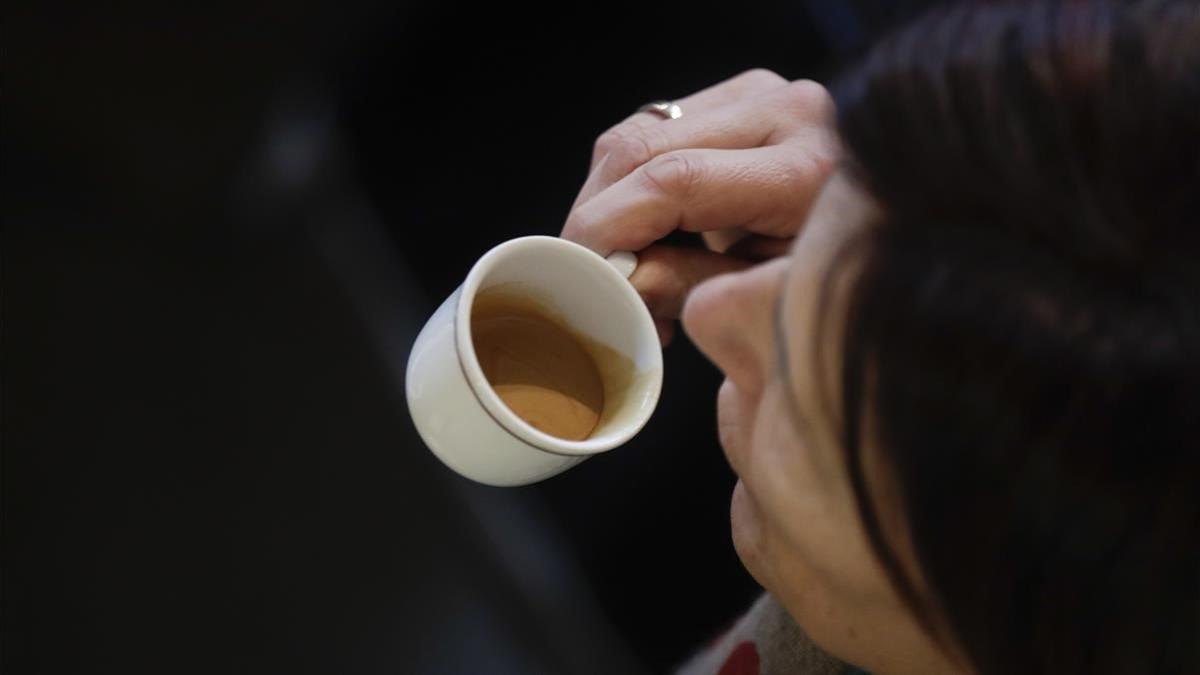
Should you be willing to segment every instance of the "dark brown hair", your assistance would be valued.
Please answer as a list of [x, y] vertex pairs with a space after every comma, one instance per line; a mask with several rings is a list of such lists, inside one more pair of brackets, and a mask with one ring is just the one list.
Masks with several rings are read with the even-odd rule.
[[[846, 458], [867, 534], [898, 590], [928, 624], [946, 624], [979, 673], [1200, 673], [1200, 3], [1179, 0], [1154, 2], [976, 3], [935, 11], [884, 41], [834, 89], [850, 173], [879, 201], [886, 216], [853, 250], [856, 271], [844, 333], [840, 406]], [[912, 546], [930, 591], [921, 595], [899, 564], [868, 493], [862, 466], [863, 424], [867, 416], [900, 491]]]

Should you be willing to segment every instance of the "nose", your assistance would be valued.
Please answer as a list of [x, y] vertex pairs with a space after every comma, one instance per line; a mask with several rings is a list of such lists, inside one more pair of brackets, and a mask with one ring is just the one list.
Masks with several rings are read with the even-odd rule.
[[682, 314], [683, 327], [693, 342], [743, 393], [760, 392], [766, 380], [766, 369], [772, 367], [774, 308], [789, 260], [785, 257], [739, 272], [714, 277], [694, 289], [689, 295]]

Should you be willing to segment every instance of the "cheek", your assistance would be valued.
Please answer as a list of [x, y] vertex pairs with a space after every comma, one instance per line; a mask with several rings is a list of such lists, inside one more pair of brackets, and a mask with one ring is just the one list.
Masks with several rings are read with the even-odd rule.
[[729, 431], [736, 440], [727, 452], [741, 480], [740, 494], [735, 492], [731, 516], [738, 553], [762, 585], [829, 590], [860, 585], [862, 555], [855, 512], [836, 482], [820, 470], [812, 449], [795, 433], [788, 417], [787, 400], [777, 382], [772, 382], [752, 410], [744, 409], [748, 404], [743, 397], [729, 396], [729, 404], [743, 414]]
[[807, 618], [816, 606], [866, 607], [892, 603], [893, 593], [867, 542], [845, 479], [829, 471], [819, 449], [800, 438], [788, 418], [787, 399], [774, 382], [759, 400], [748, 441], [741, 478], [746, 496], [734, 505], [733, 524], [744, 531], [734, 536], [741, 555], [751, 558], [747, 565], [761, 583], [781, 597], [790, 597]]
[[765, 564], [771, 557], [767, 551], [768, 542], [760, 509], [741, 476], [750, 471], [752, 460], [751, 454], [756, 420], [756, 402], [746, 396], [732, 380], [726, 379], [720, 387], [717, 399], [719, 440], [730, 466], [739, 478], [732, 495], [730, 507], [731, 532], [734, 546], [745, 567], [760, 584], [767, 588], [771, 586], [770, 579], [765, 570]]
[[796, 482], [784, 472], [791, 470], [784, 453], [797, 452], [794, 439], [785, 437], [786, 422], [778, 417], [775, 386], [769, 386], [762, 399], [752, 401], [741, 395], [738, 388], [727, 382], [722, 388], [719, 398], [722, 440], [731, 464], [740, 477], [731, 501], [731, 523], [734, 545], [743, 563], [759, 583], [771, 591], [783, 580], [780, 570], [796, 569], [797, 556], [782, 525], [795, 518], [789, 494]]
[[[741, 411], [750, 414], [742, 416], [740, 429], [745, 449], [740, 476], [747, 484], [748, 489], [769, 520], [778, 523], [785, 523], [792, 517], [795, 506], [792, 497], [796, 491], [806, 491], [810, 482], [798, 457], [805, 450], [788, 430], [787, 412], [780, 404], [781, 393], [777, 381], [771, 383], [752, 409]], [[735, 405], [746, 405], [742, 400], [734, 400]]]

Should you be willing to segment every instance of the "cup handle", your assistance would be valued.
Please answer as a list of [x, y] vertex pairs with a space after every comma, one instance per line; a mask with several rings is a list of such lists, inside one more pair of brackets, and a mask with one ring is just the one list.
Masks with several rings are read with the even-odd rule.
[[606, 261], [627, 279], [631, 276], [636, 269], [638, 264], [637, 256], [633, 252], [627, 251], [618, 251], [607, 256]]

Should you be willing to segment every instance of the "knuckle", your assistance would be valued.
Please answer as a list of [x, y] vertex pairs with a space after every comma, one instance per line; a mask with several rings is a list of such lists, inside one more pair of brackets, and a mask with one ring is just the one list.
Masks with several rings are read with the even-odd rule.
[[794, 190], [805, 195], [814, 195], [832, 174], [836, 168], [836, 164], [832, 157], [822, 153], [797, 153], [797, 158], [789, 162], [784, 166], [783, 180], [788, 190]]
[[581, 208], [575, 208], [569, 213], [562, 230], [562, 236], [567, 239], [576, 241], [592, 228], [591, 220]]
[[832, 163], [824, 161], [818, 156], [805, 153], [793, 161], [788, 163], [787, 168], [786, 180], [790, 184], [804, 187], [808, 187], [823, 180], [832, 167]]
[[755, 68], [746, 71], [735, 77], [734, 81], [739, 89], [745, 93], [756, 92], [778, 87], [787, 83], [786, 79], [771, 70], [764, 68]]
[[594, 145], [594, 158], [598, 160], [605, 156], [609, 156], [608, 167], [620, 175], [626, 174], [652, 159], [658, 153], [662, 143], [657, 137], [658, 133], [653, 126], [639, 129], [636, 125], [624, 124], [613, 128], [599, 137]]
[[819, 182], [823, 182], [833, 174], [837, 167], [837, 160], [835, 155], [832, 151], [824, 150], [820, 150], [811, 154], [809, 160], [812, 166], [811, 175]]
[[607, 131], [600, 135], [596, 140], [593, 147], [594, 153], [594, 157], [598, 159], [610, 153], [617, 143], [619, 143], [622, 137], [620, 133], [615, 128]]
[[638, 132], [623, 136], [613, 144], [609, 150], [610, 166], [620, 173], [625, 174], [650, 161], [655, 155], [654, 145], [648, 138], [646, 133]]
[[807, 162], [809, 166], [809, 174], [811, 178], [819, 181], [823, 181], [827, 178], [836, 170], [837, 164], [837, 159], [835, 153], [831, 147], [824, 145], [815, 145], [810, 147], [810, 151], [807, 157]]
[[833, 109], [833, 100], [827, 89], [822, 85], [812, 80], [802, 79], [790, 83], [780, 91], [786, 105], [812, 115], [823, 117], [831, 113]]
[[677, 193], [686, 195], [698, 179], [700, 169], [696, 160], [683, 153], [669, 153], [656, 157], [644, 165], [643, 174], [648, 187], [663, 193]]

